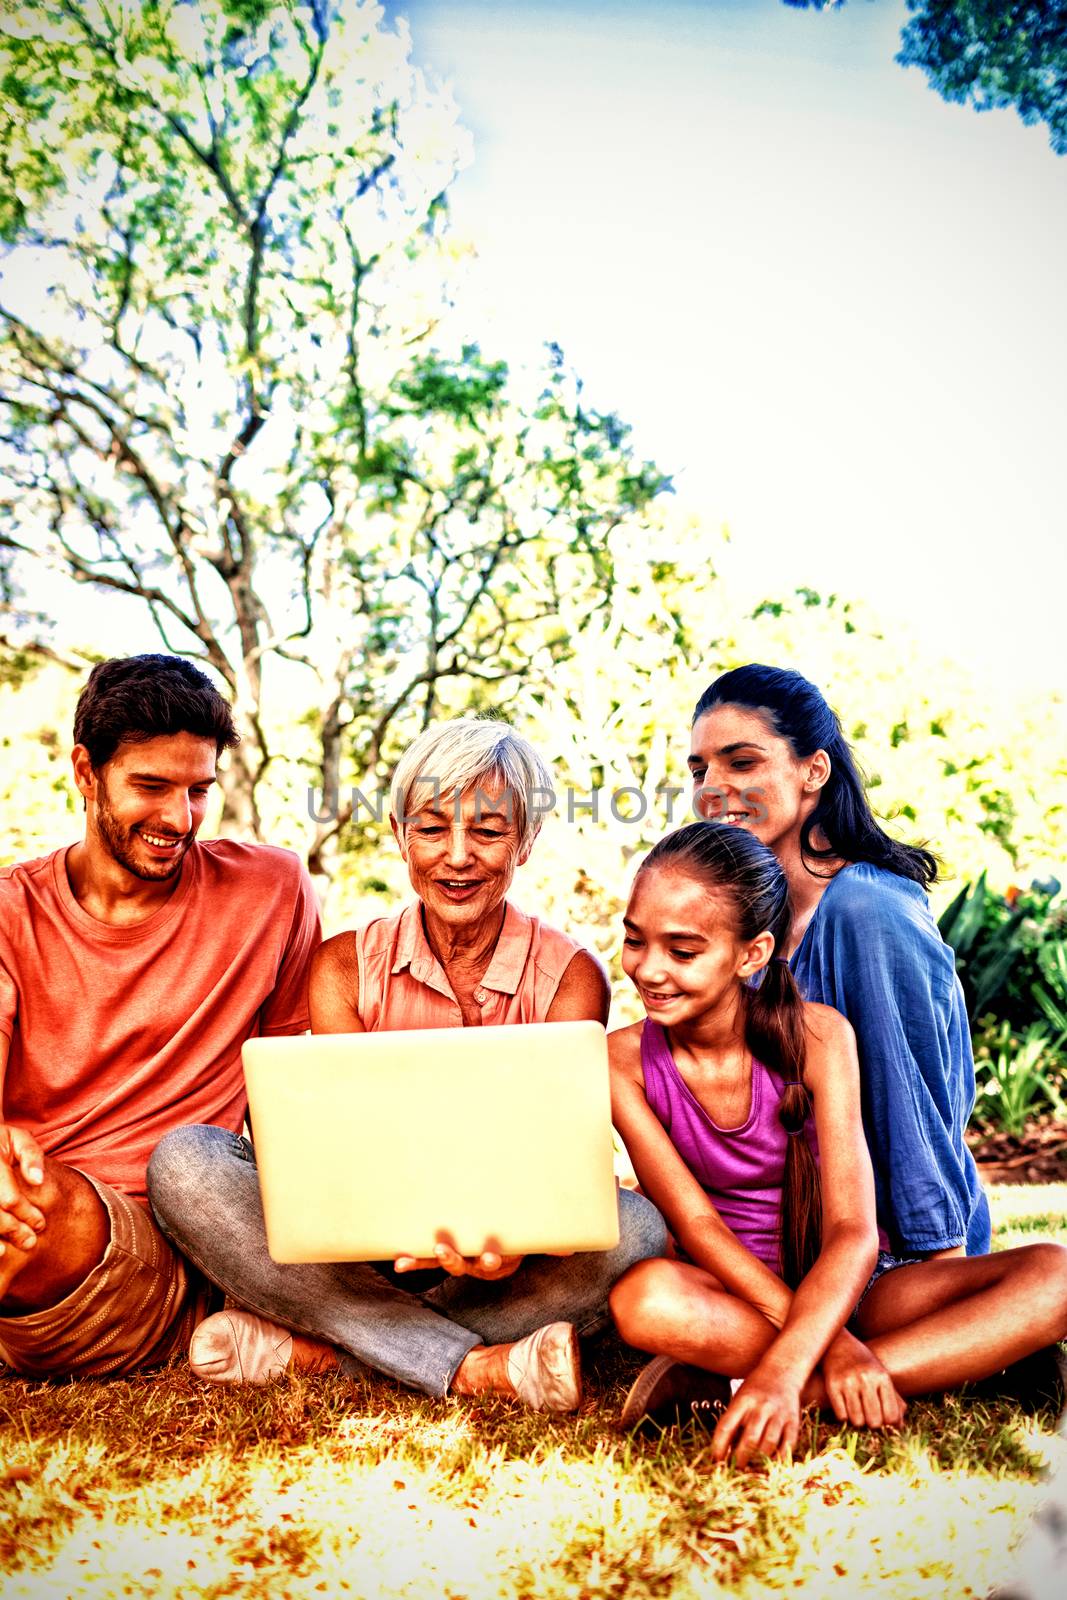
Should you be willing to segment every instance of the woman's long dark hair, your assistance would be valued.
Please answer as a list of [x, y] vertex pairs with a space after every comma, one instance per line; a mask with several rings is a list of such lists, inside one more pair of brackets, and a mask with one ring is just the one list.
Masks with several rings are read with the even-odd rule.
[[[780, 1233], [780, 1272], [784, 1280], [794, 1288], [810, 1269], [819, 1252], [821, 1240], [821, 1192], [818, 1168], [804, 1130], [812, 1105], [803, 1078], [805, 1047], [804, 1005], [787, 962], [777, 955], [764, 970], [759, 987], [742, 985], [745, 1045], [754, 1057], [783, 1078], [778, 1117], [788, 1136], [783, 1182]], [[777, 952], [786, 948], [792, 916], [787, 881], [773, 852], [740, 827], [701, 820], [661, 838], [643, 861], [640, 872], [659, 866], [685, 873], [707, 889], [722, 892], [733, 908], [734, 933], [745, 942], [768, 930], [773, 935]]]
[[[801, 853], [805, 863], [836, 858], [872, 863], [928, 887], [937, 879], [938, 861], [927, 849], [894, 841], [879, 825], [867, 799], [852, 751], [845, 739], [837, 716], [814, 685], [795, 671], [751, 663], [723, 674], [702, 693], [694, 712], [693, 723], [716, 704], [733, 704], [761, 712], [767, 717], [774, 732], [788, 741], [795, 757], [802, 761], [822, 748], [830, 758], [831, 774], [801, 832]], [[828, 840], [828, 849], [817, 848], [811, 841], [816, 829]]]

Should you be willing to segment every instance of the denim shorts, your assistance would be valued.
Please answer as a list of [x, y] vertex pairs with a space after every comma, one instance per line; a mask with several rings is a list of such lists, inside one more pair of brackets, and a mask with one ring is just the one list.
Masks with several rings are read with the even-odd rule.
[[897, 1255], [887, 1250], [879, 1250], [877, 1260], [871, 1275], [856, 1304], [849, 1320], [849, 1326], [853, 1328], [861, 1307], [871, 1290], [880, 1278], [898, 1268], [919, 1263], [927, 1258], [917, 1255]]

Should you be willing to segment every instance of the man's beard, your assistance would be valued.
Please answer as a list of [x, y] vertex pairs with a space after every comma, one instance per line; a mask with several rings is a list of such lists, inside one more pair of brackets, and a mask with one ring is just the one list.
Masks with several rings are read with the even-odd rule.
[[115, 861], [136, 877], [147, 882], [161, 882], [173, 877], [179, 870], [193, 838], [192, 832], [185, 837], [184, 843], [171, 861], [139, 860], [136, 851], [137, 831], [119, 823], [112, 809], [104, 777], [98, 773], [95, 817], [96, 827], [103, 844]]

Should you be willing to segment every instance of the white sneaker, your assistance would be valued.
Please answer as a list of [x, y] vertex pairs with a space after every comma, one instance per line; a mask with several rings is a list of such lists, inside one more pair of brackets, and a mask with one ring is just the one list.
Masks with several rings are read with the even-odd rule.
[[560, 1412], [574, 1411], [579, 1406], [581, 1399], [580, 1359], [576, 1331], [572, 1323], [556, 1322], [544, 1326], [512, 1346], [507, 1358], [508, 1375], [517, 1396], [533, 1409]]
[[193, 1332], [189, 1347], [190, 1368], [196, 1375], [210, 1382], [263, 1384], [287, 1372], [293, 1349], [293, 1337], [291, 1331], [252, 1312], [241, 1309], [228, 1309], [210, 1316], [201, 1322]]

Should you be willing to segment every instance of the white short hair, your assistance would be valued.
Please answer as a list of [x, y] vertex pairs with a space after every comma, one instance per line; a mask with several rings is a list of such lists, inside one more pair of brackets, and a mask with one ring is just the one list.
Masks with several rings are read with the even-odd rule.
[[536, 750], [507, 723], [496, 719], [469, 717], [431, 725], [407, 748], [396, 766], [391, 785], [390, 809], [400, 831], [412, 815], [411, 802], [416, 801], [416, 808], [432, 799], [444, 808], [470, 789], [503, 786], [518, 829], [521, 849], [533, 843], [544, 815], [553, 808], [555, 798], [549, 771]]

